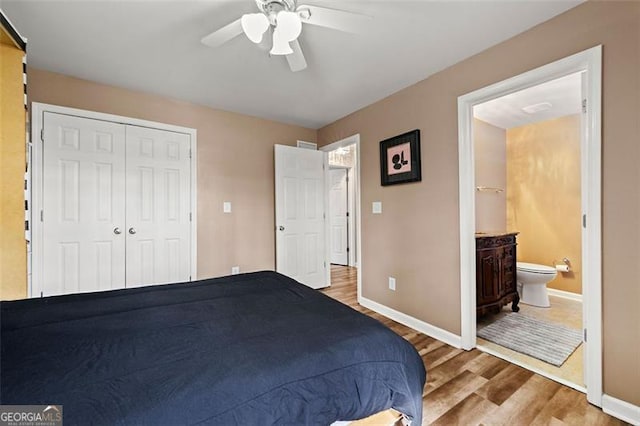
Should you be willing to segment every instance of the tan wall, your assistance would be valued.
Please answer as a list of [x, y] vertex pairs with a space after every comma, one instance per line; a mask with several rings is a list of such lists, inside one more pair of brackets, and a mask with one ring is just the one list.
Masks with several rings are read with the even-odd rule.
[[567, 258], [571, 261], [571, 272], [559, 273], [555, 279], [548, 284], [549, 288], [582, 294], [581, 226], [580, 115], [573, 115], [510, 129], [506, 131], [507, 143], [507, 228], [518, 232], [518, 260], [546, 265], [563, 264], [560, 259]]
[[[357, 133], [361, 134], [363, 292], [364, 296], [454, 333], [460, 334], [460, 278], [459, 237], [457, 97], [599, 44], [603, 44], [603, 283], [604, 389], [607, 394], [640, 406], [640, 367], [640, 284], [640, 167], [640, 127], [640, 2], [587, 2], [567, 12], [319, 130], [318, 136], [321, 146]], [[381, 188], [379, 173], [379, 141], [415, 128], [421, 129], [423, 182]], [[371, 201], [383, 201], [383, 215], [371, 215]], [[392, 292], [387, 289], [387, 276], [397, 277], [397, 291]]]
[[493, 233], [499, 233], [507, 230], [507, 220], [506, 216], [507, 206], [506, 196], [507, 176], [506, 131], [483, 121], [478, 119], [474, 119], [473, 128], [475, 180], [476, 187], [480, 186], [501, 189], [501, 192], [491, 191], [476, 191], [475, 202], [475, 208], [476, 232]]
[[25, 117], [22, 61], [24, 53], [12, 44], [5, 44], [6, 35], [0, 30], [3, 36], [0, 46], [0, 239], [0, 300], [18, 299], [26, 297], [27, 269], [27, 252], [24, 227], [24, 190], [25, 156]]
[[[239, 265], [242, 272], [264, 269], [273, 269], [275, 264], [274, 213], [274, 144], [295, 144], [297, 140], [315, 141], [317, 131], [209, 108], [161, 97], [104, 85], [31, 68], [29, 72], [29, 99], [33, 101], [108, 113], [188, 127], [197, 129], [198, 147], [197, 155], [198, 229], [198, 278], [230, 274], [232, 266]], [[225, 215], [222, 211], [223, 200], [232, 202], [232, 213]]]

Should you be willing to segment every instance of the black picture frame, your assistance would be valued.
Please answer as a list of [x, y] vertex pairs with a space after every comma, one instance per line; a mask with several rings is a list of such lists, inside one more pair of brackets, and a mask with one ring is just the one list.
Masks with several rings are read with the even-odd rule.
[[420, 135], [420, 130], [418, 129], [387, 139], [380, 142], [380, 159], [381, 185], [384, 186], [412, 182], [421, 181]]

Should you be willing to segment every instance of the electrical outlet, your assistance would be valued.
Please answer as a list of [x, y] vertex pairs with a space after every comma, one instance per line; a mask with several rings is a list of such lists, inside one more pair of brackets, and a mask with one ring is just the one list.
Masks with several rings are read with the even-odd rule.
[[231, 274], [234, 275], [238, 274], [240, 273], [240, 269], [239, 266], [233, 266], [231, 269]]
[[226, 213], [231, 213], [231, 202], [223, 202], [223, 212]]
[[389, 289], [395, 291], [396, 289], [396, 279], [393, 277], [389, 277], [388, 281]]

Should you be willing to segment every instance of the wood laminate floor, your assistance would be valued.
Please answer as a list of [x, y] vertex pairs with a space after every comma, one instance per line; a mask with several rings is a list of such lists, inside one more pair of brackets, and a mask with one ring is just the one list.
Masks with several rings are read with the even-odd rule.
[[423, 425], [446, 425], [623, 425], [627, 424], [604, 413], [598, 408], [589, 404], [584, 394], [476, 349], [469, 351], [457, 349], [389, 319], [357, 304], [356, 288], [357, 268], [332, 266], [332, 285], [323, 292], [361, 312], [379, 320], [415, 346], [424, 361], [427, 371], [427, 381], [423, 395]]

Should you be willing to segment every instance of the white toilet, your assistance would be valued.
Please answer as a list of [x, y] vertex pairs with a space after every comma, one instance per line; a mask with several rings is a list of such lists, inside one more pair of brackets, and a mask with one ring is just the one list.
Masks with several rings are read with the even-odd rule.
[[550, 304], [546, 284], [556, 278], [557, 272], [555, 268], [548, 266], [522, 262], [517, 262], [517, 288], [520, 298], [520, 302], [531, 305], [541, 307], [550, 307]]

